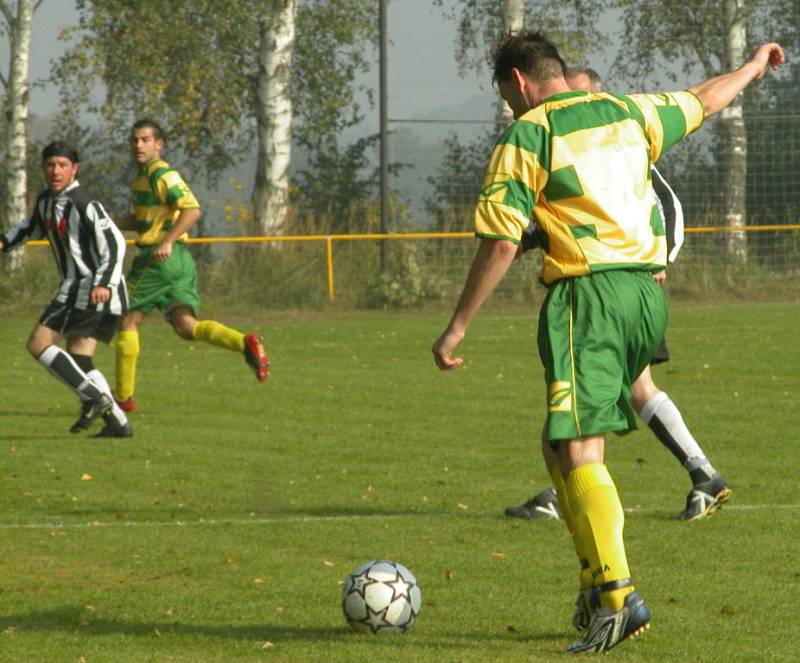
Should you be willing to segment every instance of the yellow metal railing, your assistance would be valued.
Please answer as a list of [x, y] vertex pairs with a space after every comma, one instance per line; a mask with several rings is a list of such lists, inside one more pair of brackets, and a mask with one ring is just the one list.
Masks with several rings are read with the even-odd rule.
[[[245, 236], [190, 238], [188, 244], [222, 244], [278, 242], [324, 242], [326, 247], [326, 264], [328, 299], [333, 303], [335, 295], [333, 242], [338, 241], [380, 240], [453, 239], [474, 238], [474, 232], [419, 232], [417, 233], [391, 233], [345, 234], [277, 236]], [[737, 227], [725, 226], [684, 227], [684, 233], [708, 234], [722, 232], [754, 232], [800, 230], [800, 224], [795, 225], [770, 225]], [[27, 243], [27, 246], [48, 246], [47, 240], [36, 240]], [[131, 245], [136, 242], [127, 239], [127, 244]]]

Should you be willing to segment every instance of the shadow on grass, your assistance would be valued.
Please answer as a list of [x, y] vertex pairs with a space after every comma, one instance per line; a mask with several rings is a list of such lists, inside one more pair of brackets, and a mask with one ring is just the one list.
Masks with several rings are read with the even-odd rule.
[[[292, 642], [318, 641], [330, 642], [345, 641], [348, 646], [357, 642], [373, 642], [368, 635], [351, 632], [346, 626], [336, 627], [309, 627], [278, 624], [218, 625], [147, 621], [142, 622], [97, 618], [91, 613], [79, 606], [65, 606], [52, 610], [0, 616], [0, 632], [62, 632], [70, 635], [91, 636], [121, 635], [148, 638], [164, 636], [198, 636], [230, 640]], [[428, 648], [432, 646], [475, 647], [485, 647], [487, 642], [505, 643], [560, 642], [564, 640], [564, 632], [525, 635], [496, 632], [465, 633], [461, 632], [450, 635], [433, 635], [411, 640], [404, 638], [383, 638], [380, 644], [407, 647], [412, 644]], [[465, 645], [465, 640], [472, 642]]]

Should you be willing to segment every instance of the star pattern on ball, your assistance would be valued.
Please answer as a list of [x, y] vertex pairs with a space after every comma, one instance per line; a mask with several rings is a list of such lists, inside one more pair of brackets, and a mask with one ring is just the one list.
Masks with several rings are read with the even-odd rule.
[[390, 584], [393, 590], [393, 600], [403, 597], [410, 601], [409, 591], [413, 586], [413, 584], [406, 581], [404, 577], [398, 572], [395, 580], [392, 580]]
[[365, 588], [367, 585], [372, 583], [373, 581], [368, 578], [366, 572], [360, 574], [355, 576], [351, 576], [351, 592], [355, 592], [359, 594], [363, 597]]
[[366, 619], [362, 620], [362, 623], [368, 624], [374, 633], [378, 632], [383, 627], [388, 626], [383, 615], [384, 611], [375, 612], [367, 605], [367, 615]]

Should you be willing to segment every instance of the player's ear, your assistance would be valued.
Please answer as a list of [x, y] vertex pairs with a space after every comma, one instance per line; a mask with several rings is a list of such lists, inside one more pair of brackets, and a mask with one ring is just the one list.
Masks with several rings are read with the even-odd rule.
[[525, 80], [524, 75], [518, 68], [512, 68], [511, 71], [512, 76], [512, 80], [516, 89], [521, 93], [524, 89], [526, 84]]

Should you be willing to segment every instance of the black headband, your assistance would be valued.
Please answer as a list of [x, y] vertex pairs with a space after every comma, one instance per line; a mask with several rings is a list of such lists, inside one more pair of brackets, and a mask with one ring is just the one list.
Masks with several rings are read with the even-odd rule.
[[54, 143], [46, 146], [42, 152], [42, 159], [45, 160], [52, 157], [59, 156], [67, 158], [74, 163], [79, 163], [79, 157], [77, 152], [72, 148], [66, 145]]

